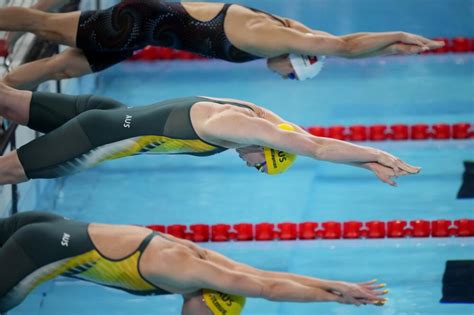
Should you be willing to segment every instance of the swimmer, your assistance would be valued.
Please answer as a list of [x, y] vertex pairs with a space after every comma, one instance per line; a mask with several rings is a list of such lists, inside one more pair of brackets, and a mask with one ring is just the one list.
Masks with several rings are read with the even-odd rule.
[[395, 186], [394, 177], [418, 173], [421, 168], [412, 166], [384, 151], [333, 139], [313, 136], [297, 125], [284, 120], [269, 110], [245, 101], [204, 97], [190, 97], [168, 100], [147, 106], [130, 108], [112, 99], [90, 95], [74, 96], [50, 93], [17, 90], [0, 83], [0, 116], [46, 134], [0, 158], [0, 184], [18, 183], [35, 178], [55, 178], [75, 173], [94, 166], [104, 161], [141, 154], [187, 154], [199, 156], [208, 156], [233, 148], [248, 165], [270, 175], [282, 173], [291, 166], [298, 154], [320, 160], [349, 164], [371, 170], [381, 181]]
[[[256, 9], [234, 4], [195, 2], [168, 2], [156, 0], [127, 0], [105, 10], [65, 13], [47, 13], [29, 8], [9, 7], [0, 9], [0, 31], [10, 31], [31, 32], [52, 42], [72, 47], [55, 56], [20, 66], [6, 76], [4, 81], [12, 87], [30, 89], [45, 81], [76, 77], [103, 70], [130, 57], [138, 50], [150, 45], [174, 48], [236, 63], [247, 62], [258, 59], [266, 59], [268, 68], [282, 77], [303, 80], [314, 77], [321, 69], [324, 56], [334, 56], [348, 58], [362, 58], [371, 56], [416, 54], [444, 46], [444, 42], [434, 41], [418, 35], [403, 32], [359, 33], [337, 36], [310, 28], [295, 20], [276, 16]], [[50, 8], [56, 7], [61, 1], [48, 0]], [[49, 9], [47, 4], [36, 6], [43, 9]], [[15, 41], [10, 39], [10, 46]]]
[[181, 294], [184, 299], [181, 315], [239, 315], [245, 304], [245, 297], [261, 298], [273, 301], [304, 302], [334, 302], [357, 305], [384, 305], [386, 299], [382, 297], [388, 292], [383, 285], [374, 282], [354, 283], [326, 280], [289, 273], [264, 271], [232, 260], [218, 253], [185, 240], [137, 226], [86, 223], [68, 220], [54, 214], [42, 212], [23, 212], [5, 219], [0, 219], [0, 312], [9, 311], [21, 303], [35, 287], [60, 275], [91, 282], [142, 296]]

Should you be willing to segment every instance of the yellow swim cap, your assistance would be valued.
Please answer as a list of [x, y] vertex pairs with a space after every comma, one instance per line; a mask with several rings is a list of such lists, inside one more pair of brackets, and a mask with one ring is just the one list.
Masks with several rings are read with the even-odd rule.
[[[265, 147], [264, 150], [265, 159], [267, 170], [267, 174], [272, 175], [280, 174], [284, 172], [293, 164], [296, 159], [296, 155], [281, 151]], [[291, 131], [295, 130], [293, 126], [289, 124], [283, 123], [278, 125], [279, 128], [284, 130]]]
[[203, 289], [202, 297], [204, 302], [214, 315], [240, 315], [245, 305], [246, 299], [245, 297], [241, 296], [232, 295], [211, 290], [207, 289]]

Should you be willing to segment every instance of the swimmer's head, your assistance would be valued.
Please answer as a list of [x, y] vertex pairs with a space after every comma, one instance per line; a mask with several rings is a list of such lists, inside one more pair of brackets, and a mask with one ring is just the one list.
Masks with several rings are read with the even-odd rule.
[[270, 58], [267, 61], [267, 65], [270, 70], [279, 74], [282, 78], [286, 79], [290, 79], [302, 81], [313, 78], [320, 72], [324, 64], [325, 56], [306, 56], [294, 54], [284, 55], [276, 57]]
[[[271, 175], [281, 174], [287, 170], [294, 162], [296, 158], [296, 155], [286, 152], [270, 148], [258, 146], [255, 145], [237, 149], [239, 156], [246, 162], [249, 167], [255, 167], [259, 171]], [[278, 128], [289, 131], [294, 131], [293, 126], [286, 124], [280, 124]]]
[[240, 315], [245, 303], [245, 297], [229, 295], [210, 290], [202, 290], [195, 293], [191, 296], [185, 296], [181, 315], [220, 315], [224, 314], [231, 315]]
[[246, 298], [242, 296], [232, 295], [211, 290], [207, 289], [202, 289], [202, 301], [205, 305], [212, 315], [240, 315], [245, 305]]

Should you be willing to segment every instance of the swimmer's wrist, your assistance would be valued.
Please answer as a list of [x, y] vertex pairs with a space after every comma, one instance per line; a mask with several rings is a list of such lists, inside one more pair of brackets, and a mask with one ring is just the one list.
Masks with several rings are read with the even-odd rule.
[[344, 282], [339, 281], [327, 280], [323, 280], [325, 281], [321, 281], [321, 285], [320, 288], [329, 291], [337, 291], [342, 287], [344, 286]]
[[371, 149], [373, 149], [372, 156], [373, 154], [373, 159], [370, 161], [366, 161], [369, 162], [375, 162], [379, 163], [384, 153], [383, 151], [373, 148]]
[[406, 38], [406, 33], [401, 31], [397, 31], [399, 32], [395, 32], [395, 35], [397, 39], [397, 41], [403, 42]]

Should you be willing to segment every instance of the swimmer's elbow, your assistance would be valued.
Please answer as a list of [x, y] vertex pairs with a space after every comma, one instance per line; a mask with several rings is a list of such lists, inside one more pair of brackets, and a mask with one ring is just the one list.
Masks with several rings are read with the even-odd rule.
[[334, 55], [337, 56], [346, 58], [350, 58], [354, 56], [355, 54], [355, 48], [356, 48], [353, 43], [344, 39], [339, 37], [338, 37], [333, 38], [332, 48], [333, 46]]
[[307, 150], [309, 152], [308, 156], [317, 160], [324, 160], [326, 155], [326, 145], [325, 147], [324, 142], [321, 138], [315, 137], [311, 137], [311, 143]]
[[311, 153], [311, 157], [317, 160], [325, 160], [325, 151], [326, 151], [323, 146], [319, 145], [318, 145], [313, 148], [312, 147]]
[[261, 293], [261, 297], [267, 300], [272, 301], [278, 301], [279, 294], [278, 285], [276, 282], [269, 280], [263, 285], [262, 284]]
[[318, 35], [308, 34], [306, 35], [313, 38], [312, 45], [311, 45], [314, 51], [309, 53], [316, 55], [324, 55], [346, 57], [351, 54], [351, 45], [347, 41], [340, 37], [323, 35]]
[[273, 280], [267, 280], [265, 284], [262, 288], [262, 295], [261, 297], [267, 300], [272, 301], [285, 301], [292, 300], [288, 297], [292, 294], [291, 293], [287, 286], [291, 286], [291, 284], [287, 282], [283, 281]]

